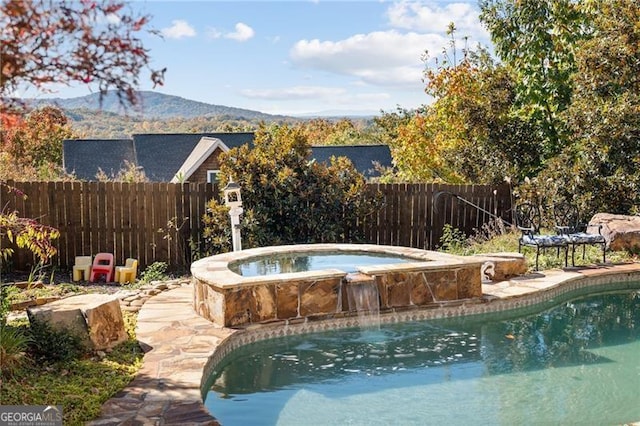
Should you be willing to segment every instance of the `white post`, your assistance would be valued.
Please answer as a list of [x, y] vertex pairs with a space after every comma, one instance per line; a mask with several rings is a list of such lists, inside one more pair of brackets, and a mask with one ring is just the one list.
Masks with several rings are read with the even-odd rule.
[[232, 231], [232, 239], [233, 251], [238, 251], [242, 250], [241, 237], [240, 220], [240, 216], [243, 212], [243, 207], [235, 207], [230, 209], [229, 214], [230, 214]]
[[229, 207], [229, 213], [231, 220], [233, 251], [242, 251], [240, 221], [240, 215], [243, 213], [242, 202], [240, 191], [240, 186], [231, 179], [224, 189], [223, 187], [225, 205]]

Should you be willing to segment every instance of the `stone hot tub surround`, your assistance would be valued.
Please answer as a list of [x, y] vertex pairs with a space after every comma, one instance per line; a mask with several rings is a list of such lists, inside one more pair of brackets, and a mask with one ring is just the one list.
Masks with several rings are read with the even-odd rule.
[[[480, 300], [482, 294], [481, 267], [485, 260], [472, 257], [461, 257], [438, 252], [402, 247], [361, 244], [309, 244], [301, 245], [266, 247], [222, 254], [205, 258], [193, 263], [191, 269], [194, 285], [194, 308], [198, 314], [221, 326], [232, 327], [277, 321], [294, 321], [357, 315], [356, 306], [349, 306], [349, 285], [371, 285], [377, 287], [379, 308], [381, 312], [434, 305], [461, 300]], [[228, 269], [231, 263], [268, 255], [294, 254], [294, 253], [317, 254], [325, 253], [346, 254], [362, 253], [391, 255], [409, 258], [408, 262], [357, 267], [358, 272], [349, 274], [339, 269], [327, 269], [302, 272], [246, 277], [237, 274]]]

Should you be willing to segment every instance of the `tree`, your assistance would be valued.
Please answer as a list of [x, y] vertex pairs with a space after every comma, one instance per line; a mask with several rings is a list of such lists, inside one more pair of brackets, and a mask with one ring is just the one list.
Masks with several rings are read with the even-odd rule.
[[326, 119], [317, 118], [315, 119], [301, 121], [293, 126], [299, 128], [304, 134], [312, 145], [342, 145], [369, 144], [376, 143], [375, 138], [366, 131], [364, 124], [350, 119], [344, 118], [334, 121]]
[[[115, 89], [121, 102], [135, 104], [137, 100], [135, 90], [138, 86], [140, 73], [149, 67], [150, 58], [138, 34], [148, 25], [150, 17], [146, 15], [138, 16], [129, 12], [122, 1], [114, 0], [90, 1], [62, 0], [0, 0], [0, 27], [2, 31], [2, 49], [0, 53], [0, 112], [17, 107], [19, 102], [12, 98], [13, 93], [27, 85], [46, 90], [48, 85], [78, 83], [95, 85], [102, 95], [110, 89]], [[165, 70], [157, 71], [149, 70], [154, 84], [162, 84]]]
[[497, 54], [515, 74], [516, 88], [515, 111], [525, 118], [532, 118], [540, 127], [545, 159], [550, 158], [557, 154], [565, 142], [564, 124], [559, 114], [570, 105], [573, 86], [572, 78], [576, 69], [574, 53], [577, 41], [587, 37], [590, 32], [590, 27], [579, 3], [571, 0], [480, 0], [481, 20], [488, 28]]
[[0, 146], [0, 164], [3, 170], [0, 174], [0, 179], [12, 179], [16, 180], [35, 179], [59, 179], [62, 175], [62, 162], [63, 140], [74, 138], [74, 134], [63, 111], [55, 107], [47, 106], [32, 111], [23, 118], [15, 116], [11, 124], [7, 122], [2, 131], [2, 136]]
[[545, 173], [548, 181], [554, 182], [561, 196], [577, 201], [586, 214], [602, 211], [617, 213], [637, 213], [640, 202], [640, 29], [640, 6], [635, 0], [612, 0], [607, 2], [589, 1], [583, 3], [583, 13], [589, 14], [593, 27], [593, 37], [583, 40], [577, 45], [574, 101], [564, 114], [574, 139]]
[[511, 113], [515, 98], [514, 77], [508, 68], [494, 62], [486, 50], [480, 47], [474, 50], [466, 48], [456, 54], [455, 26], [451, 23], [448, 33], [451, 37], [450, 48], [444, 48], [442, 58], [433, 69], [427, 65], [425, 69], [426, 93], [434, 98], [433, 103], [416, 112], [405, 121], [390, 118], [380, 121], [385, 125], [395, 124], [396, 128], [389, 143], [400, 176], [410, 181], [443, 181], [449, 183], [499, 183], [506, 178], [521, 179], [528, 173], [540, 171], [542, 153], [536, 137], [535, 123]]

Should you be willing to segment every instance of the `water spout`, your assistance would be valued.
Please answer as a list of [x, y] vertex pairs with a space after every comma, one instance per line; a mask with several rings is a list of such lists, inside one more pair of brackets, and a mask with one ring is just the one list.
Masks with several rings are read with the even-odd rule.
[[358, 315], [358, 321], [361, 327], [368, 326], [380, 327], [380, 300], [378, 288], [374, 278], [369, 275], [359, 274], [348, 274], [345, 278], [348, 302], [350, 311], [356, 311]]

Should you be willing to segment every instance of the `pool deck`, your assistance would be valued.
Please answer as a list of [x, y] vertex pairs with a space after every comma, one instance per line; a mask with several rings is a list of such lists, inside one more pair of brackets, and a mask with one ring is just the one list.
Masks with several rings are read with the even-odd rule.
[[[220, 327], [199, 316], [193, 309], [193, 286], [186, 286], [155, 295], [144, 304], [138, 315], [137, 337], [145, 352], [142, 366], [134, 380], [124, 389], [103, 405], [101, 417], [87, 424], [91, 425], [215, 425], [219, 424], [204, 408], [201, 389], [203, 377], [216, 347], [239, 330]], [[611, 264], [543, 271], [500, 282], [483, 284], [483, 295], [488, 302], [474, 305], [470, 308], [463, 306], [457, 308], [458, 312], [470, 309], [482, 313], [520, 306], [521, 302], [529, 300], [535, 303], [551, 298], [566, 285], [578, 286], [586, 281], [634, 281], [640, 279], [640, 263], [616, 265]], [[451, 316], [452, 308], [430, 308], [430, 314], [442, 310], [441, 316]], [[639, 426], [640, 422], [629, 424]]]

